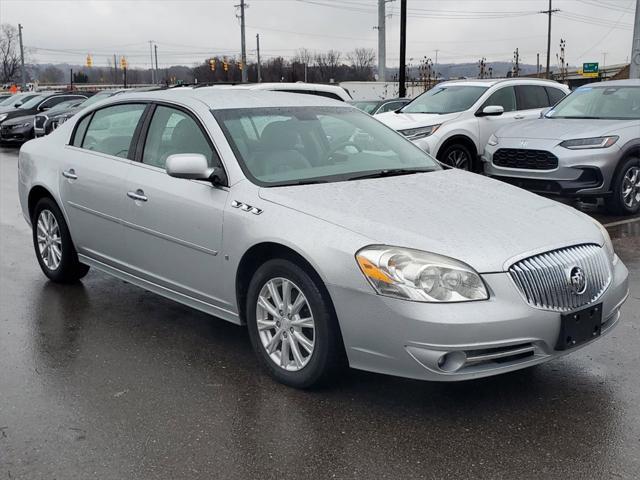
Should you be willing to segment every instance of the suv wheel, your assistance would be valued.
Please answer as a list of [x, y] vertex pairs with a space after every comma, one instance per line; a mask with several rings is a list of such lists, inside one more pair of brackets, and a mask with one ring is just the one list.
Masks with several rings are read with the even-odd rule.
[[342, 357], [341, 340], [338, 324], [333, 311], [315, 280], [296, 264], [284, 259], [275, 259], [267, 262], [258, 269], [251, 280], [247, 297], [247, 322], [252, 345], [262, 365], [272, 377], [285, 384], [299, 388], [307, 388], [318, 384], [327, 379], [340, 364]]
[[32, 220], [32, 232], [34, 248], [38, 262], [45, 275], [54, 282], [66, 283], [76, 281], [88, 274], [89, 267], [79, 262], [67, 225], [61, 212], [56, 203], [50, 198], [43, 198], [36, 204]]
[[443, 150], [439, 152], [438, 159], [442, 162], [455, 168], [463, 170], [472, 171], [473, 169], [473, 157], [471, 151], [463, 144], [459, 143], [455, 143], [448, 146]]
[[623, 161], [622, 165], [613, 179], [611, 188], [613, 192], [612, 196], [607, 200], [606, 205], [610, 212], [623, 215], [636, 214], [640, 209], [640, 158], [630, 157]]

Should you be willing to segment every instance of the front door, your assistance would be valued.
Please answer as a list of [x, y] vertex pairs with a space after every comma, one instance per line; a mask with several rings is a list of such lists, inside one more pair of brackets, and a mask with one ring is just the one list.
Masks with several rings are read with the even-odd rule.
[[221, 163], [207, 135], [194, 116], [185, 110], [163, 105], [157, 105], [153, 114], [139, 159], [133, 166], [128, 183], [128, 217], [125, 223], [125, 240], [129, 248], [128, 262], [139, 277], [192, 298], [226, 309], [231, 306], [221, 301], [221, 287], [223, 283], [220, 278], [223, 213], [228, 193], [225, 188], [214, 187], [210, 182], [180, 179], [169, 176], [165, 170], [165, 162], [168, 155], [182, 153], [197, 153], [205, 155], [211, 166], [220, 167]]
[[481, 155], [491, 135], [495, 133], [500, 128], [517, 120], [520, 114], [516, 109], [516, 96], [513, 86], [507, 86], [495, 91], [485, 102], [480, 109], [481, 110], [488, 106], [502, 106], [504, 109], [504, 113], [497, 116], [481, 116], [478, 118], [479, 124], [479, 149], [478, 154]]
[[126, 198], [127, 178], [131, 169], [131, 145], [135, 130], [146, 107], [146, 104], [120, 104], [101, 109], [87, 116], [78, 123], [72, 142], [65, 150], [65, 156], [59, 176], [60, 193], [64, 209], [68, 217], [71, 234], [78, 252], [102, 262], [120, 268], [125, 254], [125, 247], [121, 222], [129, 205]]

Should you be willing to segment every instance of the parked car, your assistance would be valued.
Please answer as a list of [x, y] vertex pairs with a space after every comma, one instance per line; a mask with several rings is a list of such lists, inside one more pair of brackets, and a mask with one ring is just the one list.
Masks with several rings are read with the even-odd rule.
[[74, 115], [78, 112], [87, 107], [112, 96], [121, 93], [128, 91], [124, 89], [118, 89], [116, 90], [105, 90], [97, 93], [86, 99], [82, 99], [70, 100], [62, 103], [54, 107], [50, 110], [39, 114], [35, 116], [35, 136], [40, 137], [48, 134]]
[[[443, 170], [432, 157], [370, 116], [344, 103], [308, 95], [217, 89], [188, 89], [119, 95], [82, 111], [49, 135], [24, 144], [19, 154], [19, 197], [24, 217], [32, 227], [34, 251], [45, 276], [56, 282], [76, 281], [86, 275], [90, 266], [158, 294], [229, 321], [248, 326], [251, 342], [263, 367], [280, 382], [306, 388], [330, 377], [346, 360], [354, 368], [419, 379], [449, 381], [477, 378], [515, 370], [556, 358], [599, 338], [619, 323], [620, 307], [628, 295], [628, 271], [615, 254], [607, 231], [596, 221], [572, 208], [499, 181], [455, 169]], [[338, 123], [347, 137], [328, 136], [324, 127], [334, 128]]]
[[223, 85], [214, 85], [202, 88], [217, 88], [230, 89], [253, 90], [260, 90], [277, 91], [287, 93], [307, 94], [311, 95], [324, 97], [346, 102], [352, 100], [348, 92], [343, 88], [337, 85], [331, 85], [310, 83], [298, 82], [264, 82], [266, 83]]
[[395, 111], [401, 108], [405, 105], [409, 103], [412, 99], [404, 98], [393, 98], [395, 99], [377, 100], [358, 100], [350, 101], [349, 103], [361, 110], [371, 115], [375, 115], [387, 112]]
[[619, 80], [595, 83], [580, 87], [540, 118], [504, 127], [490, 137], [483, 157], [486, 173], [491, 176], [539, 193], [587, 199], [592, 198], [604, 198], [608, 210], [620, 214], [634, 214], [640, 212], [640, 80]]
[[40, 93], [26, 101], [16, 108], [0, 113], [0, 130], [5, 121], [15, 118], [25, 116], [33, 116], [37, 114], [48, 110], [56, 105], [65, 101], [76, 99], [86, 99], [89, 95], [83, 92], [81, 93]]
[[0, 143], [5, 144], [21, 144], [33, 138], [34, 138], [34, 115], [28, 115], [26, 116], [16, 117], [3, 121], [0, 125]]
[[463, 80], [443, 82], [419, 96], [400, 110], [380, 115], [378, 119], [399, 132], [444, 163], [465, 170], [479, 171], [481, 166], [479, 156], [483, 154], [488, 138], [499, 128], [508, 124], [538, 117], [542, 109], [552, 106], [569, 93], [569, 89], [560, 83], [545, 80], [516, 78], [512, 79]]
[[2, 114], [8, 111], [11, 111], [20, 106], [25, 102], [39, 95], [39, 93], [35, 92], [25, 92], [23, 93], [19, 93], [12, 95], [4, 100], [0, 101], [0, 123], [2, 120]]

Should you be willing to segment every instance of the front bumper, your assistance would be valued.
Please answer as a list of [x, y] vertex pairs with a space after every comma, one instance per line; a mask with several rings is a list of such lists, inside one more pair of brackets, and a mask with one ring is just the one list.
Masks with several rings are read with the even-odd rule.
[[[455, 381], [484, 377], [520, 369], [559, 357], [585, 345], [562, 351], [555, 350], [561, 326], [561, 313], [536, 309], [525, 303], [507, 272], [482, 275], [491, 292], [490, 300], [483, 301], [443, 304], [406, 301], [330, 285], [329, 290], [333, 300], [351, 367], [364, 370], [404, 377], [436, 381]], [[620, 308], [628, 294], [628, 270], [619, 260], [614, 267], [611, 284], [595, 303], [602, 303], [602, 336], [611, 331], [620, 319]], [[464, 351], [465, 365], [457, 371], [448, 371], [447, 365], [439, 366], [438, 361], [444, 354]], [[456, 354], [448, 356], [455, 360]]]
[[0, 126], [0, 141], [6, 143], [23, 143], [33, 138], [34, 138], [34, 131], [33, 126], [25, 127], [13, 128], [10, 126]]
[[558, 166], [550, 170], [534, 170], [497, 166], [493, 161], [493, 155], [500, 148], [521, 149], [520, 139], [500, 138], [500, 143], [496, 146], [487, 145], [482, 156], [485, 174], [489, 176], [506, 182], [536, 193], [573, 197], [603, 197], [611, 194], [611, 181], [621, 153], [620, 149], [615, 145], [605, 149], [570, 150], [559, 146], [557, 141], [540, 139], [534, 139], [528, 140], [527, 149], [536, 150], [543, 150], [553, 153], [558, 159]]

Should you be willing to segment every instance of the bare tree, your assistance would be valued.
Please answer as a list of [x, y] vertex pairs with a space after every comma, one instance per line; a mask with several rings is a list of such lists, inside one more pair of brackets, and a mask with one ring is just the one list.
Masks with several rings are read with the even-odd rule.
[[332, 79], [335, 80], [337, 71], [340, 64], [341, 52], [334, 50], [330, 50], [325, 53], [319, 52], [314, 55], [316, 65], [322, 81], [328, 81]]
[[20, 69], [20, 61], [18, 35], [17, 29], [12, 24], [2, 24], [0, 27], [0, 83], [9, 83], [16, 79]]
[[312, 64], [314, 56], [313, 52], [305, 48], [301, 48], [296, 51], [293, 57], [293, 62], [304, 64], [308, 66]]
[[351, 64], [355, 72], [356, 76], [359, 80], [368, 80], [371, 78], [371, 74], [375, 59], [376, 53], [374, 49], [366, 48], [357, 48], [352, 52], [348, 53], [347, 57]]
[[54, 66], [50, 65], [45, 68], [39, 76], [40, 83], [61, 83], [64, 78], [64, 73], [58, 68]]

